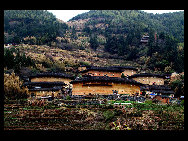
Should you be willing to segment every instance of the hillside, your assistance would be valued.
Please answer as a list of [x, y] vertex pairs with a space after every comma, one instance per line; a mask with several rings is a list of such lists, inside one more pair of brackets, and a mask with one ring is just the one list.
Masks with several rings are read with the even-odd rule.
[[5, 10], [4, 13], [4, 42], [7, 43], [20, 43], [20, 42], [32, 44], [49, 44], [55, 40], [57, 36], [62, 36], [65, 32], [68, 27], [65, 23], [60, 23], [53, 14], [47, 11], [43, 10]]
[[[151, 14], [138, 10], [91, 10], [91, 11], [76, 16], [70, 20], [67, 24], [72, 27], [75, 35], [83, 36], [89, 38], [90, 47], [98, 53], [100, 52], [107, 56], [106, 53], [110, 53], [109, 57], [112, 57], [131, 61], [136, 62], [142, 66], [142, 69], [148, 70], [167, 71], [170, 67], [170, 71], [176, 71], [180, 72], [184, 70], [183, 60], [184, 56], [184, 44], [183, 46], [184, 38], [184, 12], [180, 12], [161, 14]], [[141, 44], [141, 38], [145, 35], [149, 35], [149, 40], [148, 44]]]
[[[58, 63], [55, 65], [47, 65], [43, 64], [43, 66], [55, 68], [60, 65], [64, 68], [64, 67], [73, 66], [73, 68], [84, 63], [85, 61], [86, 64], [103, 66], [116, 65], [129, 65], [136, 66], [147, 72], [153, 71], [162, 72], [174, 72], [172, 71], [180, 72], [184, 71], [184, 12], [179, 12], [163, 14], [156, 14], [156, 15], [137, 10], [93, 10], [76, 16], [67, 22], [63, 22], [55, 18], [53, 14], [47, 11], [41, 10], [5, 10], [4, 15], [4, 44], [13, 43], [23, 47], [24, 46], [23, 52], [33, 58], [35, 62], [40, 64], [40, 60], [33, 54], [37, 54], [46, 58], [51, 58], [52, 63]], [[149, 35], [149, 40], [147, 44], [142, 44], [141, 40], [144, 35]], [[56, 53], [51, 53], [51, 49], [57, 49]], [[66, 66], [66, 60], [70, 61], [69, 65]], [[26, 45], [19, 45], [21, 43]], [[59, 65], [59, 58], [61, 62]]]
[[73, 22], [83, 20], [88, 21], [85, 23], [86, 27], [88, 26], [92, 29], [99, 30], [98, 33], [103, 33], [104, 31], [106, 35], [109, 31], [109, 33], [118, 34], [126, 34], [133, 30], [140, 30], [141, 33], [148, 32], [152, 29], [159, 33], [164, 32], [175, 37], [176, 38], [181, 42], [185, 41], [184, 40], [184, 12], [176, 12], [172, 13], [156, 14], [148, 13], [138, 10], [91, 10], [91, 11], [76, 16], [69, 20], [69, 22]]

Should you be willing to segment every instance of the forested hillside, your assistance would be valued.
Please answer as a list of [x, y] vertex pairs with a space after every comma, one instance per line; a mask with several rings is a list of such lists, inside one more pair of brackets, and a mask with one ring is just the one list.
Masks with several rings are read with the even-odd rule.
[[[104, 33], [105, 35], [112, 34], [127, 34], [132, 31], [141, 32], [141, 33], [148, 32], [152, 29], [159, 33], [160, 32], [164, 32], [175, 37], [176, 38], [181, 42], [185, 41], [184, 40], [184, 12], [176, 12], [172, 13], [156, 14], [148, 13], [138, 10], [91, 10], [91, 11], [76, 16], [71, 19], [70, 21], [82, 19], [89, 19], [86, 24], [86, 28], [88, 26], [92, 27], [93, 31], [98, 30], [98, 33]], [[95, 26], [99, 24], [102, 24], [98, 27], [102, 26], [105, 28], [98, 28]]]
[[[73, 62], [76, 64], [82, 62], [89, 62], [89, 64], [94, 64], [98, 63], [98, 65], [105, 64], [109, 64], [110, 59], [117, 63], [118, 62], [128, 62], [128, 64], [135, 64], [143, 70], [147, 71], [168, 72], [184, 72], [184, 12], [180, 12], [161, 14], [152, 14], [137, 10], [90, 10], [90, 11], [76, 16], [66, 23], [59, 22], [53, 14], [44, 10], [4, 10], [4, 43], [13, 43], [18, 44], [23, 43], [31, 45], [47, 45], [52, 48], [58, 48], [69, 51], [81, 50], [86, 55], [79, 61]], [[148, 42], [143, 44], [141, 40], [143, 36], [148, 36], [149, 38]], [[96, 59], [86, 54], [94, 54], [98, 61], [92, 61]], [[119, 65], [127, 65], [127, 63], [119, 63]]]
[[51, 13], [47, 11], [41, 10], [5, 10], [4, 13], [4, 42], [7, 43], [21, 43], [19, 42], [42, 45], [43, 44], [49, 44], [55, 40], [57, 36], [62, 36], [65, 32], [68, 27], [65, 23], [59, 23], [55, 16]]
[[[172, 72], [171, 71], [183, 72], [184, 68], [184, 12], [180, 12], [160, 14], [151, 14], [138, 10], [93, 10], [79, 15], [73, 18], [68, 22], [73, 23], [76, 21], [85, 21], [84, 26], [79, 26], [75, 25], [76, 29], [80, 30], [80, 28], [85, 35], [90, 37], [90, 47], [97, 51], [97, 47], [103, 46], [103, 50], [109, 53], [117, 58], [120, 58], [131, 61], [135, 61], [141, 65], [143, 69], [147, 70]], [[143, 45], [140, 41], [144, 35], [148, 35], [149, 39], [148, 43]]]

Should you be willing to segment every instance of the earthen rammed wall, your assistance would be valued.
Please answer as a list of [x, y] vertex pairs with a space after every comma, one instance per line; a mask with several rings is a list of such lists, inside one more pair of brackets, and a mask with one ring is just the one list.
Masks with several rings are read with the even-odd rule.
[[129, 69], [125, 70], [122, 72], [126, 77], [127, 75], [130, 76], [137, 73], [137, 71], [135, 70], [127, 70]]
[[29, 91], [30, 96], [33, 92], [36, 96], [37, 97], [45, 96], [43, 97], [48, 96], [52, 96], [52, 92], [53, 93], [55, 98], [59, 92], [60, 91], [52, 91], [54, 92], [50, 91]]
[[135, 78], [131, 78], [134, 80], [143, 84], [146, 84], [153, 85], [154, 81], [156, 85], [164, 85], [164, 78], [154, 77], [137, 77]]
[[36, 78], [32, 78], [31, 81], [32, 82], [59, 82], [57, 81], [62, 82], [63, 82], [67, 84], [70, 84], [68, 83], [72, 80], [67, 78], [62, 78], [58, 77], [60, 78], [52, 77], [34, 77]]
[[140, 94], [140, 87], [136, 85], [129, 84], [113, 83], [109, 83], [109, 86], [92, 85], [86, 85], [84, 86], [82, 82], [80, 83], [74, 83], [73, 86], [72, 91], [72, 95], [86, 95], [93, 94], [106, 95], [113, 94], [113, 90], [119, 91], [118, 92], [118, 94], [136, 94], [136, 93]]
[[83, 75], [87, 75], [96, 76], [103, 76], [116, 77], [121, 77], [121, 72], [117, 72], [107, 71], [100, 71], [94, 70], [90, 70], [90, 71], [83, 73]]

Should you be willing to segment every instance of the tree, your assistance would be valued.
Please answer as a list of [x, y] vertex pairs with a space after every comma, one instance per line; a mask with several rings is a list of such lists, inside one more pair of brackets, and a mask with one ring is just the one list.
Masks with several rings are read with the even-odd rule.
[[23, 87], [21, 87], [23, 83], [24, 82], [20, 81], [19, 76], [16, 76], [14, 72], [10, 74], [5, 74], [4, 72], [4, 94], [5, 100], [16, 99], [16, 100], [19, 99], [23, 99], [28, 97], [28, 89]]
[[152, 56], [153, 52], [154, 54], [156, 50], [155, 51], [156, 48], [155, 47], [156, 43], [155, 45], [154, 31], [154, 30], [151, 29], [149, 33], [149, 37], [148, 46], [149, 47], [148, 52], [148, 56]]
[[[22, 67], [26, 67], [33, 66], [35, 69], [36, 67], [34, 61], [28, 56], [26, 56], [23, 52], [21, 55], [20, 51], [14, 48], [10, 49], [5, 49], [4, 52], [5, 52], [4, 55], [4, 67], [7, 67], [7, 69], [14, 69], [15, 73], [19, 73], [19, 72]], [[13, 53], [17, 55], [14, 56]]]
[[[29, 37], [30, 37], [28, 41], [30, 45], [31, 44], [49, 44], [56, 39], [57, 36], [61, 36], [65, 33], [68, 28], [68, 25], [64, 23], [60, 23], [53, 14], [45, 10], [5, 10], [4, 13], [4, 32], [9, 34], [8, 38], [4, 41], [14, 43], [20, 43], [24, 38]], [[43, 39], [41, 38], [44, 37]]]
[[180, 78], [174, 81], [170, 82], [170, 85], [173, 90], [174, 90], [176, 98], [177, 97], [181, 97], [179, 96], [184, 95], [184, 75], [180, 76]]
[[91, 36], [90, 39], [89, 44], [90, 42], [90, 47], [95, 50], [96, 50], [99, 45], [99, 44], [97, 40], [97, 36]]
[[86, 26], [85, 26], [83, 30], [83, 32], [86, 32], [89, 36], [91, 34], [91, 30], [90, 27]]
[[5, 52], [4, 55], [4, 67], [7, 67], [7, 69], [12, 69], [15, 63], [14, 61], [14, 57], [13, 52], [8, 49], [5, 49], [4, 52]]

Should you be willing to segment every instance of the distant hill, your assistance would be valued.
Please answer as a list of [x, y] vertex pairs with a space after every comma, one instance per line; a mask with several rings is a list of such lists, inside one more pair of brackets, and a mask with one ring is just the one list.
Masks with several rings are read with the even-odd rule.
[[56, 39], [57, 36], [62, 36], [65, 32], [68, 27], [65, 23], [60, 23], [53, 14], [45, 10], [5, 10], [4, 13], [4, 42], [7, 43], [18, 43], [23, 42], [33, 44], [48, 44]]
[[173, 36], [181, 42], [184, 42], [184, 12], [176, 12], [172, 13], [156, 14], [148, 13], [138, 10], [91, 10], [91, 11], [81, 14], [78, 15], [69, 20], [69, 22], [77, 21], [83, 19], [81, 20], [85, 20], [88, 19], [86, 23], [85, 22], [86, 27], [94, 28], [94, 30], [96, 30], [101, 33], [107, 34], [109, 33], [114, 34], [126, 34], [133, 30], [138, 30], [143, 33], [148, 32], [152, 29], [158, 33], [163, 32]]
[[[97, 52], [102, 50], [105, 57], [106, 52], [110, 53], [112, 58], [122, 58], [120, 59], [136, 62], [142, 66], [142, 69], [157, 71], [175, 71], [182, 72], [184, 69], [184, 12], [179, 12], [160, 14], [156, 14], [148, 13], [138, 10], [92, 10], [88, 12], [78, 15], [69, 20], [67, 24], [73, 28], [74, 33], [78, 33], [84, 36], [89, 38], [90, 47]], [[141, 40], [144, 35], [150, 36], [146, 44], [142, 44]]]

